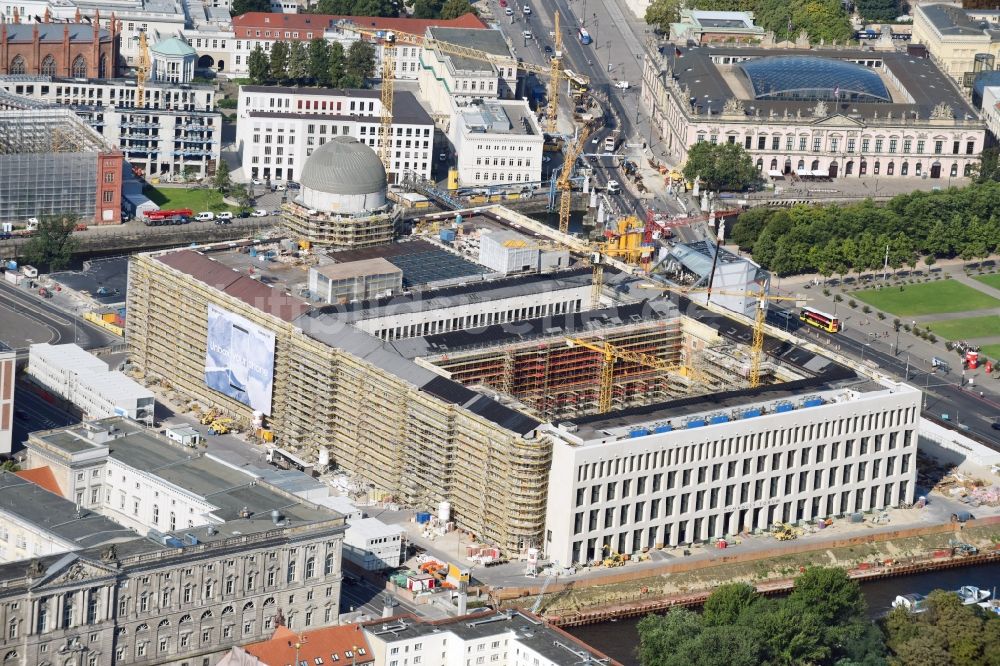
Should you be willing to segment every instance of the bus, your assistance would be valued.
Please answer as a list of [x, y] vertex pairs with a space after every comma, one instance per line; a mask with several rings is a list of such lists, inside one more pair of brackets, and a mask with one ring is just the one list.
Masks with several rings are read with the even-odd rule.
[[592, 43], [592, 39], [589, 33], [586, 29], [581, 27], [579, 30], [578, 35], [579, 40], [582, 45], [588, 45]]
[[819, 329], [832, 333], [838, 332], [840, 328], [839, 320], [834, 316], [809, 307], [803, 307], [799, 319], [804, 322]]
[[162, 210], [146, 212], [144, 222], [146, 226], [156, 226], [178, 224], [183, 224], [189, 222], [194, 213], [191, 209], [177, 209], [173, 210]]

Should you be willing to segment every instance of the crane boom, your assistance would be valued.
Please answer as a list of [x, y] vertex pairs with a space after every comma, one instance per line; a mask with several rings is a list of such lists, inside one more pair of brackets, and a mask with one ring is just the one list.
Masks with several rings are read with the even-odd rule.
[[567, 235], [570, 219], [572, 192], [571, 175], [576, 161], [582, 151], [591, 130], [590, 125], [584, 125], [579, 131], [577, 141], [567, 149], [559, 179], [556, 186], [561, 192], [559, 208], [559, 231]]
[[[504, 67], [508, 67], [545, 75], [550, 75], [553, 67], [520, 61], [512, 57], [494, 54], [469, 47], [458, 45], [411, 33], [401, 32], [393, 32], [396, 42], [428, 49], [436, 49], [444, 53], [466, 57]], [[348, 20], [349, 30], [376, 40], [382, 40], [384, 32], [360, 26]], [[581, 86], [588, 86], [590, 81], [588, 77], [565, 69], [560, 73]]]
[[391, 143], [393, 112], [395, 66], [395, 40], [394, 33], [390, 32], [384, 35], [382, 52], [383, 60], [381, 87], [381, 122], [379, 130], [379, 157], [387, 174], [389, 174], [392, 154]]
[[150, 63], [146, 33], [143, 29], [139, 34], [139, 49], [136, 70], [136, 108], [144, 108], [145, 104], [145, 84], [149, 75]]

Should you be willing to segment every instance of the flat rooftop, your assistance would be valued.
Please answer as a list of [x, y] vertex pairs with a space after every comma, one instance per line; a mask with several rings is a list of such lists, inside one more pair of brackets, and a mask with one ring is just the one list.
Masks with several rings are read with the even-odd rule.
[[394, 274], [400, 271], [398, 267], [381, 257], [360, 260], [343, 263], [330, 263], [316, 266], [315, 270], [325, 277], [333, 281], [352, 279], [358, 277], [377, 275]]
[[74, 503], [10, 472], [1, 472], [0, 477], [0, 510], [12, 516], [26, 527], [38, 529], [83, 549], [136, 538], [135, 532], [120, 525], [101, 515], [85, 509], [77, 509]]
[[331, 252], [327, 255], [336, 262], [341, 263], [383, 259], [402, 270], [404, 288], [412, 288], [435, 282], [482, 275], [488, 273], [489, 269], [446, 249], [421, 239], [409, 239], [385, 245], [359, 249]]
[[[498, 29], [482, 29], [454, 28], [434, 26], [428, 28], [428, 33], [434, 40], [465, 47], [513, 59], [504, 34]], [[443, 59], [449, 60], [456, 71], [494, 71], [494, 65], [480, 60], [457, 55], [438, 53]]]
[[448, 631], [466, 641], [473, 641], [506, 634], [513, 634], [517, 640], [549, 662], [566, 666], [602, 663], [617, 666], [621, 666], [593, 648], [579, 641], [569, 634], [519, 611], [485, 612], [433, 622], [419, 622], [411, 615], [363, 623], [367, 631], [388, 643], [403, 641]]
[[680, 88], [688, 87], [696, 101], [697, 115], [718, 115], [729, 98], [741, 98], [749, 114], [756, 112], [765, 117], [772, 112], [779, 118], [787, 112], [793, 120], [797, 113], [811, 122], [816, 101], [772, 100], [751, 99], [746, 94], [734, 90], [727, 80], [727, 76], [741, 77], [732, 65], [718, 65], [712, 61], [727, 57], [756, 59], [773, 56], [802, 56], [849, 61], [880, 61], [913, 99], [913, 103], [871, 103], [841, 102], [829, 112], [868, 119], [884, 119], [889, 112], [896, 119], [917, 115], [920, 120], [927, 120], [936, 106], [943, 102], [951, 107], [956, 120], [978, 120], [977, 113], [962, 95], [954, 82], [929, 59], [914, 57], [902, 52], [869, 51], [858, 49], [823, 50], [817, 49], [781, 49], [779, 53], [770, 48], [713, 46], [712, 47], [666, 48], [662, 50], [663, 57], [670, 64]]
[[[109, 456], [125, 465], [148, 473], [177, 488], [182, 489], [216, 508], [208, 514], [224, 523], [214, 525], [214, 538], [267, 531], [274, 528], [270, 513], [276, 510], [296, 524], [327, 521], [338, 517], [335, 513], [302, 500], [273, 487], [252, 471], [239, 469], [208, 454], [195, 452], [122, 417], [113, 417], [90, 422], [92, 427], [113, 431], [114, 437], [107, 441], [88, 439], [88, 423], [62, 429], [32, 434], [32, 438], [71, 454], [90, 449], [97, 450], [107, 449]], [[242, 518], [239, 513], [245, 508], [250, 512], [250, 518]], [[182, 528], [173, 533], [180, 536], [191, 528]]]

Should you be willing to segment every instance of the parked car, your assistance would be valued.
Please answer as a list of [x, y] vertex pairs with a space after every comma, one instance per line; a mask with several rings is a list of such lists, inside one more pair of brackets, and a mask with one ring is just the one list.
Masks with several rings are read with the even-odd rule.
[[253, 211], [250, 213], [251, 217], [266, 217], [269, 213], [265, 210], [261, 209], [257, 209]]
[[624, 89], [629, 89], [630, 85], [628, 81], [626, 80], [622, 80], [615, 83], [615, 88], [626, 90]]
[[525, 16], [530, 16], [532, 12], [530, 6], [526, 5], [524, 5], [522, 11]]
[[262, 181], [260, 179], [256, 178], [252, 178], [251, 181], [252, 184], [257, 186], [262, 185]]
[[513, 16], [513, 9], [512, 9], [509, 7], [508, 6], [505, 10], [505, 14], [508, 16]]
[[233, 213], [227, 211], [223, 211], [216, 215], [216, 219], [222, 221], [230, 221], [234, 218]]
[[197, 221], [210, 221], [216, 218], [214, 213], [205, 211], [206, 212], [200, 212], [193, 218]]
[[220, 225], [231, 224], [231, 219], [227, 218], [225, 219], [221, 218], [217, 218], [216, 217], [215, 222], [216, 225]]
[[246, 218], [250, 218], [250, 211], [248, 210], [240, 210], [235, 216], [242, 219]]
[[544, 53], [548, 54], [552, 54], [553, 52], [553, 48], [549, 45], [545, 45], [543, 49]]
[[290, 180], [287, 184], [288, 189], [291, 190], [299, 190], [301, 187], [299, 183], [291, 181]]

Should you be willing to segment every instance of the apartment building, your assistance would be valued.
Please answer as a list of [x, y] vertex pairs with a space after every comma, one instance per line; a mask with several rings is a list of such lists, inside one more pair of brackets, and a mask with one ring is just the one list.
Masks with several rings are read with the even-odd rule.
[[[269, 86], [240, 86], [236, 143], [238, 144], [244, 176], [282, 181], [299, 179], [306, 159], [317, 148], [336, 136], [352, 136], [378, 152], [381, 117], [380, 91], [363, 89], [347, 90]], [[430, 178], [432, 164], [434, 125], [430, 117], [409, 91], [398, 91], [394, 95], [391, 162], [386, 172], [391, 183], [411, 172], [424, 179]]]
[[215, 92], [213, 86], [182, 83], [150, 81], [145, 84], [145, 106], [137, 109], [135, 81], [130, 79], [79, 79], [26, 75], [0, 75], [0, 89], [16, 95], [70, 107], [92, 128], [111, 144], [119, 146], [129, 164], [142, 169], [146, 175], [164, 178], [188, 176], [204, 177], [213, 173], [221, 154], [222, 127], [221, 116], [215, 109]]
[[545, 550], [550, 558], [563, 564], [591, 562], [613, 553], [633, 553], [648, 548], [704, 542], [781, 523], [799, 523], [913, 502], [916, 479], [916, 458], [921, 392], [907, 384], [855, 381], [846, 385], [752, 390], [724, 392], [701, 400], [688, 400], [634, 409], [627, 423], [617, 416], [597, 415], [560, 423], [552, 429], [555, 441], [549, 479]]

